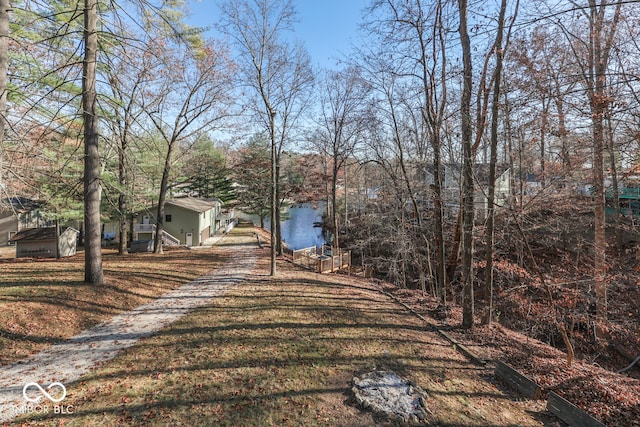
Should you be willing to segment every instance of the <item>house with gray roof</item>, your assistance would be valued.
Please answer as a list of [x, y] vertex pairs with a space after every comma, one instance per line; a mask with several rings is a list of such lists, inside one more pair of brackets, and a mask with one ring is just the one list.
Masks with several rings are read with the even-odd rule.
[[[163, 238], [164, 243], [171, 242], [176, 245], [195, 246], [202, 245], [220, 230], [227, 226], [230, 217], [223, 212], [223, 203], [217, 199], [204, 199], [189, 197], [169, 199], [165, 204], [163, 228], [166, 234]], [[155, 230], [157, 206], [137, 215], [137, 222], [134, 226], [134, 233], [133, 240], [152, 240], [155, 236]]]

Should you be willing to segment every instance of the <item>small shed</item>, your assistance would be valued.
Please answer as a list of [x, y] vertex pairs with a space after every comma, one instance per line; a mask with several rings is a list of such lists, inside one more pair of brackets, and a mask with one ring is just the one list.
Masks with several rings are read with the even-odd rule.
[[29, 228], [38, 227], [49, 227], [55, 225], [54, 221], [49, 220], [44, 216], [42, 207], [44, 203], [40, 201], [18, 196], [6, 198], [0, 200], [0, 247], [10, 243], [10, 239], [19, 231]]
[[[44, 228], [32, 228], [21, 231], [14, 235], [10, 241], [16, 243], [16, 257], [41, 257], [45, 258], [56, 257], [56, 227], [46, 227]], [[60, 231], [58, 247], [60, 257], [69, 257], [76, 254], [77, 240], [79, 231], [73, 228], [69, 227]]]

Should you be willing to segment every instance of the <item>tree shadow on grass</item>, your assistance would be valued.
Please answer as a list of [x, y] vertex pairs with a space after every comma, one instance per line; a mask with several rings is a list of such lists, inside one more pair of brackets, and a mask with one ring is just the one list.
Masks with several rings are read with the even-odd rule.
[[[321, 279], [305, 281], [252, 277], [245, 285], [254, 287], [250, 291], [225, 296], [178, 322], [137, 343], [101, 369], [67, 386], [71, 392], [70, 401], [76, 408], [73, 421], [85, 425], [146, 425], [150, 424], [219, 425], [300, 425], [305, 418], [318, 423], [317, 397], [327, 394], [348, 394], [350, 380], [355, 373], [371, 369], [393, 369], [404, 375], [445, 376], [453, 370], [475, 376], [477, 368], [462, 360], [447, 343], [436, 337], [423, 338], [429, 331], [425, 325], [382, 295], [364, 294], [359, 287], [351, 287], [353, 294], [344, 293], [349, 287], [328, 283]], [[458, 399], [485, 398], [508, 401], [509, 397], [490, 389], [463, 390], [461, 384], [446, 390], [426, 385], [429, 395]], [[32, 420], [55, 423], [63, 417], [48, 414]], [[444, 424], [439, 425], [471, 426], [475, 423]]]

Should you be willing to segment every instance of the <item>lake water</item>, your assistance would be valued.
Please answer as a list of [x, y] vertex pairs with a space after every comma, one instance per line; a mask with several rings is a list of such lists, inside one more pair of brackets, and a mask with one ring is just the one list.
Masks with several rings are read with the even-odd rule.
[[[325, 243], [321, 227], [314, 227], [314, 223], [322, 221], [322, 215], [324, 212], [324, 203], [319, 203], [315, 206], [309, 203], [299, 205], [295, 205], [284, 211], [282, 217], [287, 219], [281, 222], [282, 237], [288, 248], [292, 250], [315, 246], [320, 246]], [[265, 219], [265, 228], [270, 230], [270, 219]], [[253, 221], [259, 225], [259, 221]]]

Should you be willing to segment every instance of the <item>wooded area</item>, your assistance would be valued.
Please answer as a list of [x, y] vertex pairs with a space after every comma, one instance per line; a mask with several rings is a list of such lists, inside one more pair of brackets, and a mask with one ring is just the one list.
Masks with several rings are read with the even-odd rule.
[[295, 2], [288, 0], [225, 0], [212, 9], [212, 25], [225, 40], [213, 40], [205, 30], [186, 25], [187, 1], [0, 0], [0, 187], [3, 199], [25, 197], [43, 201], [47, 218], [82, 229], [86, 258], [85, 281], [99, 285], [104, 281], [101, 259], [102, 224], [117, 220], [120, 253], [125, 255], [132, 222], [145, 209], [157, 209], [155, 252], [162, 252], [161, 238], [167, 198], [185, 196], [216, 198], [272, 224], [271, 275], [277, 275], [275, 258], [283, 253], [280, 231], [281, 209], [292, 202], [327, 201], [326, 226], [332, 245], [352, 252], [351, 262], [374, 268], [377, 275], [403, 288], [415, 288], [438, 299], [445, 317], [451, 306], [463, 307], [462, 327], [498, 321], [565, 350], [569, 367], [574, 357], [601, 357], [618, 364], [617, 354], [640, 355], [639, 225], [640, 197], [620, 197], [640, 187], [640, 47], [638, 43], [638, 2], [617, 0], [516, 1], [371, 0], [362, 14], [362, 42], [333, 69], [315, 70], [303, 44], [294, 38]]

